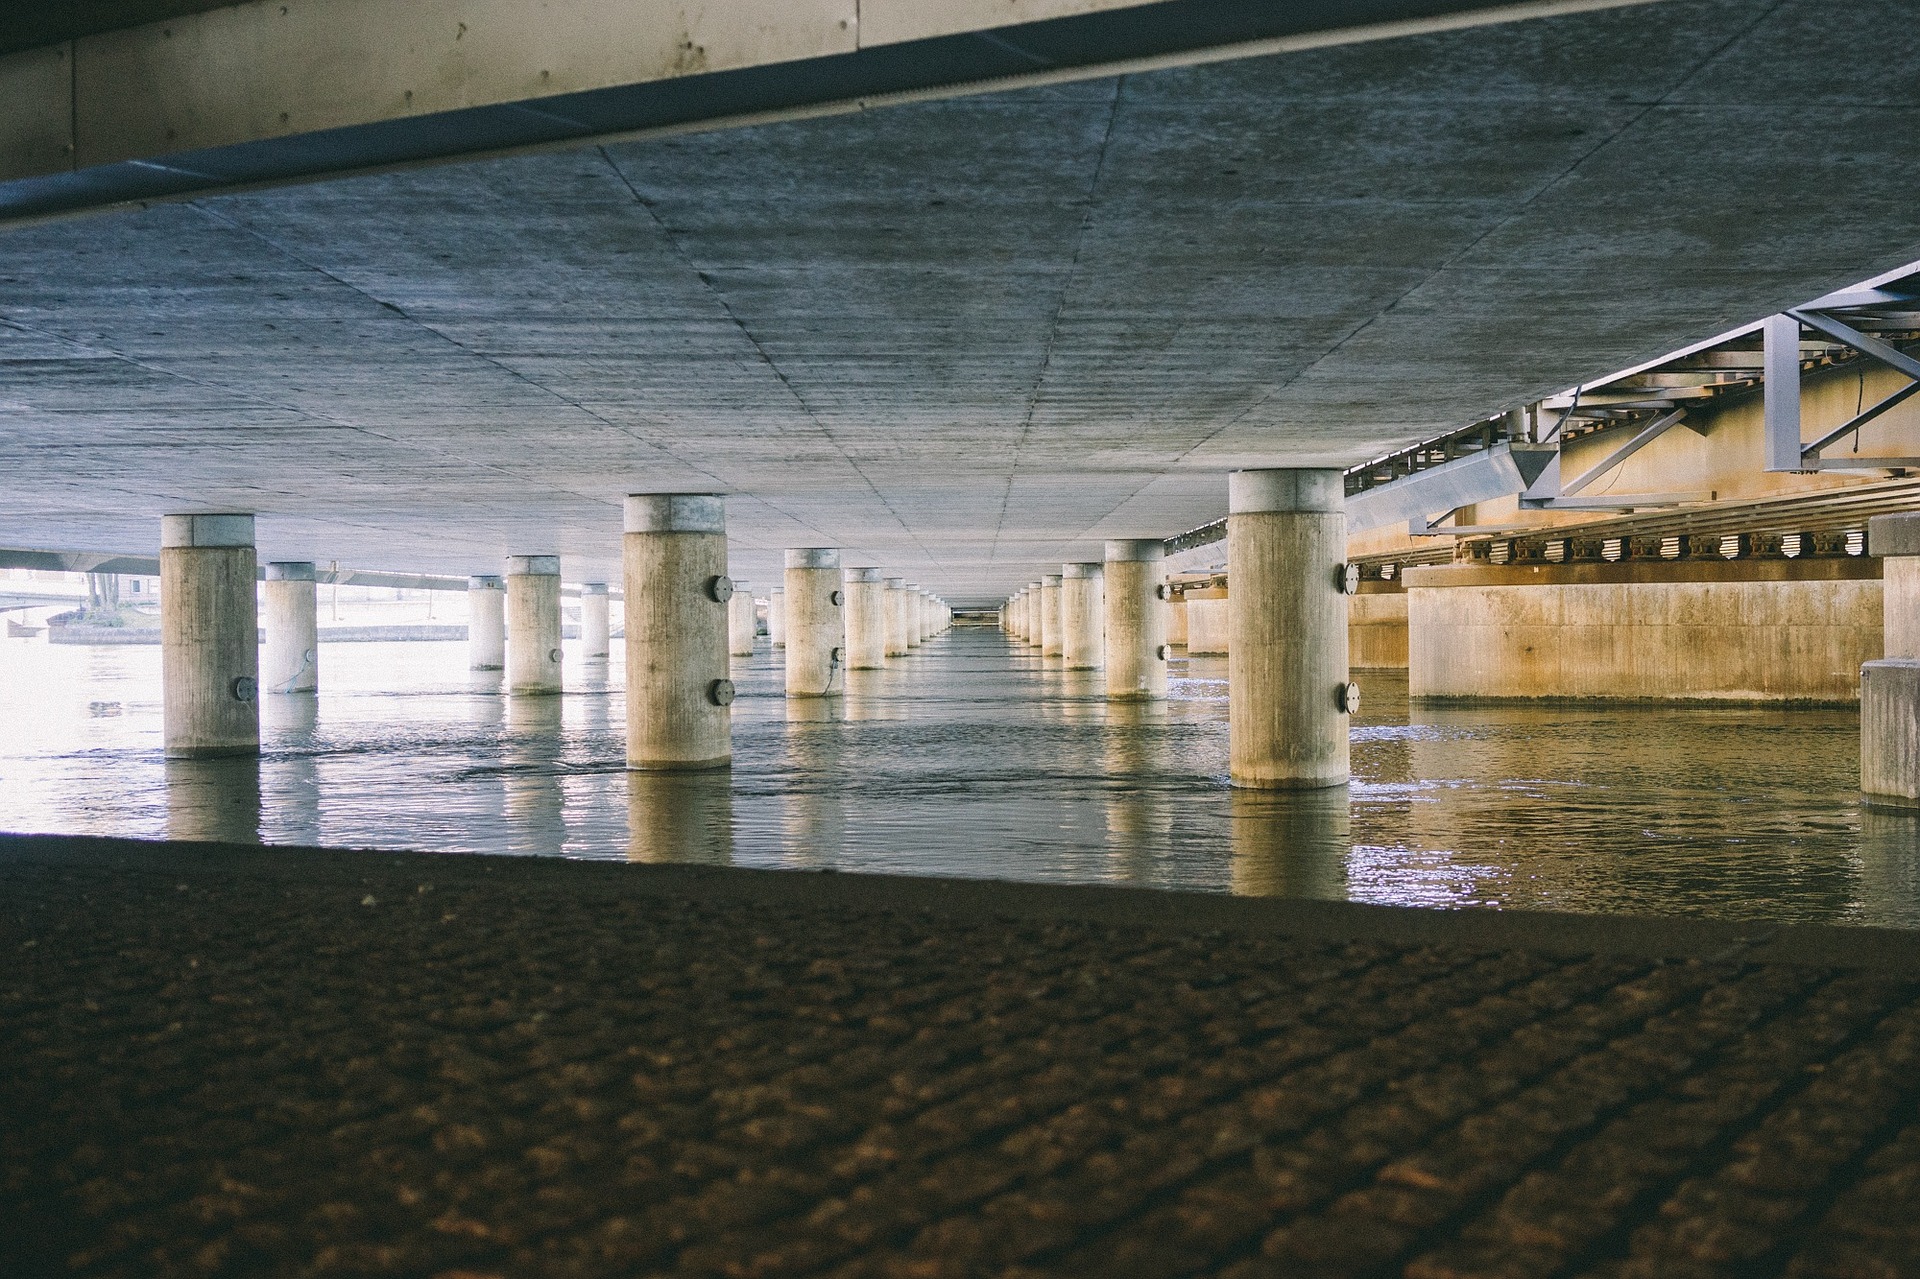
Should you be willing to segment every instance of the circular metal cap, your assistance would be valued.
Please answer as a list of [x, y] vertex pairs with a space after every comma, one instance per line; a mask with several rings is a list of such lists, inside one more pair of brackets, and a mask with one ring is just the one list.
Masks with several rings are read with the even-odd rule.
[[1338, 707], [1344, 713], [1350, 715], [1357, 714], [1360, 706], [1360, 688], [1356, 683], [1348, 682], [1337, 687], [1336, 694]]
[[723, 575], [711, 577], [707, 584], [707, 593], [714, 602], [727, 603], [735, 593], [736, 585], [731, 579]]
[[710, 685], [708, 691], [708, 698], [716, 706], [729, 706], [735, 701], [736, 691], [733, 682], [727, 679], [716, 679]]
[[1358, 593], [1361, 577], [1360, 565], [1348, 563], [1340, 566], [1337, 572], [1336, 584], [1344, 595], [1352, 596]]

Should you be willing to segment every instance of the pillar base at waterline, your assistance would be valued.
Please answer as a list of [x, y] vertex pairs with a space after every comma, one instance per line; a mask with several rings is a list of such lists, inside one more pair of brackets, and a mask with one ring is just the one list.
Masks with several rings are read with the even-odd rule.
[[251, 514], [192, 514], [163, 516], [160, 558], [164, 752], [170, 757], [187, 758], [258, 754], [259, 747], [259, 660], [254, 521]]
[[556, 695], [562, 691], [561, 603], [559, 556], [548, 555], [508, 556], [507, 591], [507, 684], [510, 695]]
[[268, 564], [263, 588], [265, 641], [261, 653], [261, 683], [264, 693], [285, 695], [317, 692], [318, 681], [317, 599], [316, 568], [312, 562], [278, 562]]
[[1920, 811], [1920, 660], [1905, 658], [1866, 662], [1861, 671], [1861, 786], [1863, 802], [1871, 807]]
[[627, 735], [627, 767], [647, 772], [682, 772], [724, 768], [731, 763], [730, 725], [733, 690], [729, 672], [729, 598], [725, 598], [727, 554], [723, 498], [716, 495], [630, 495], [625, 504], [624, 568]]
[[1347, 611], [1340, 570], [1346, 555], [1343, 473], [1336, 469], [1240, 471], [1229, 476], [1228, 561], [1232, 568], [1232, 588], [1228, 597], [1229, 653], [1230, 779], [1235, 786], [1275, 790], [1304, 790], [1345, 785], [1349, 779]]

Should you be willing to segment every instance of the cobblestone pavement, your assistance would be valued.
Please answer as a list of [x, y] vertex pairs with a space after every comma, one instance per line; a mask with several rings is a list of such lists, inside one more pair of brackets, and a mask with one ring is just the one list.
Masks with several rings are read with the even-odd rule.
[[1139, 922], [942, 909], [939, 884], [912, 887], [932, 908], [879, 903], [825, 875], [669, 871], [546, 860], [0, 842], [1, 1272], [10, 1275], [813, 1275], [936, 1278], [952, 1275], [1671, 1276], [1894, 1276], [1920, 1272], [1920, 980], [1910, 971], [1498, 945], [1464, 922], [1458, 944], [1183, 924], [1175, 898]]

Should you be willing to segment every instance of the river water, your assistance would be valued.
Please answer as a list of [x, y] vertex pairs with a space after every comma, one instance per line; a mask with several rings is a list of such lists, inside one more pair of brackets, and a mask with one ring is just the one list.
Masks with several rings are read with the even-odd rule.
[[1264, 796], [1228, 788], [1225, 659], [1175, 659], [1172, 699], [1155, 709], [1106, 704], [1094, 676], [1010, 648], [995, 631], [956, 629], [885, 672], [853, 672], [844, 700], [788, 703], [774, 652], [736, 660], [735, 763], [730, 772], [667, 779], [624, 770], [622, 660], [591, 667], [569, 652], [561, 698], [502, 697], [497, 679], [468, 673], [464, 643], [330, 644], [322, 650], [322, 695], [265, 699], [262, 759], [185, 764], [162, 759], [158, 647], [83, 648], [0, 639], [0, 830], [84, 833], [807, 868], [1166, 887], [1440, 907], [1525, 908], [1920, 927], [1920, 821], [1862, 810], [1857, 802], [1858, 714], [1842, 710], [1408, 706], [1404, 677], [1362, 675], [1363, 711], [1353, 722], [1354, 785], [1314, 796]]

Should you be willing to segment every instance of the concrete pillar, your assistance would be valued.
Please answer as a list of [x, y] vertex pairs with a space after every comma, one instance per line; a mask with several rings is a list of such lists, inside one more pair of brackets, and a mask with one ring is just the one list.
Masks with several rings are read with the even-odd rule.
[[918, 648], [923, 640], [920, 624], [921, 618], [921, 590], [916, 583], [907, 582], [903, 584], [902, 607], [902, 622], [905, 644], [908, 649]]
[[1345, 784], [1349, 777], [1347, 602], [1339, 579], [1346, 552], [1343, 474], [1334, 469], [1236, 471], [1229, 476], [1228, 559], [1232, 572], [1229, 600], [1230, 773], [1233, 785], [1271, 789], [1307, 789]]
[[1883, 660], [1866, 662], [1861, 670], [1861, 788], [1866, 804], [1881, 808], [1920, 809], [1920, 659], [1920, 608], [1920, 512], [1873, 517], [1869, 522], [1868, 552], [1883, 559]]
[[780, 649], [786, 647], [786, 635], [785, 614], [786, 592], [782, 589], [775, 589], [769, 594], [768, 615], [768, 628], [770, 647]]
[[582, 585], [581, 602], [581, 634], [583, 645], [583, 655], [587, 661], [605, 661], [610, 655], [610, 597], [607, 583], [587, 583]]
[[1045, 584], [1043, 580], [1037, 580], [1028, 586], [1028, 630], [1026, 642], [1031, 649], [1042, 649], [1044, 641], [1043, 617], [1045, 598]]
[[178, 758], [257, 754], [259, 743], [258, 666], [259, 655], [253, 515], [248, 514], [164, 515], [160, 551], [162, 620], [163, 738], [166, 755]]
[[845, 692], [843, 673], [846, 664], [844, 600], [838, 550], [826, 548], [788, 549], [785, 553], [786, 644], [785, 659], [787, 697], [839, 696]]
[[1062, 573], [1062, 648], [1063, 664], [1066, 669], [1089, 670], [1098, 669], [1103, 665], [1104, 599], [1102, 567], [1100, 563], [1065, 563]]
[[884, 579], [886, 602], [886, 656], [890, 658], [904, 655], [908, 652], [907, 631], [907, 610], [905, 582], [903, 578], [892, 577]]
[[641, 770], [673, 771], [724, 766], [730, 762], [730, 708], [735, 689], [729, 678], [729, 590], [723, 497], [709, 495], [633, 495], [625, 501], [624, 567], [627, 736], [628, 767]]
[[518, 695], [551, 695], [562, 691], [561, 591], [559, 557], [554, 555], [509, 556], [507, 560], [507, 627], [508, 631], [507, 692]]
[[1168, 696], [1167, 610], [1162, 579], [1163, 541], [1143, 540], [1107, 541], [1104, 550], [1104, 609], [1106, 690], [1109, 698], [1154, 700]]
[[887, 647], [887, 589], [879, 569], [870, 567], [846, 568], [843, 573], [845, 608], [847, 661], [849, 669], [861, 670], [880, 669], [886, 665]]
[[730, 656], [749, 657], [754, 654], [757, 626], [755, 602], [748, 583], [744, 579], [734, 582], [734, 592], [728, 603], [728, 631]]
[[1040, 607], [1040, 623], [1042, 655], [1046, 657], [1062, 656], [1064, 651], [1063, 639], [1062, 580], [1061, 575], [1045, 575], [1043, 579]]
[[468, 578], [468, 619], [470, 670], [504, 670], [506, 657], [505, 582], [503, 577], [491, 575], [481, 575]]
[[317, 590], [315, 565], [311, 562], [279, 562], [267, 564], [263, 590], [265, 640], [261, 656], [261, 686], [265, 693], [282, 694], [315, 692], [317, 688]]

